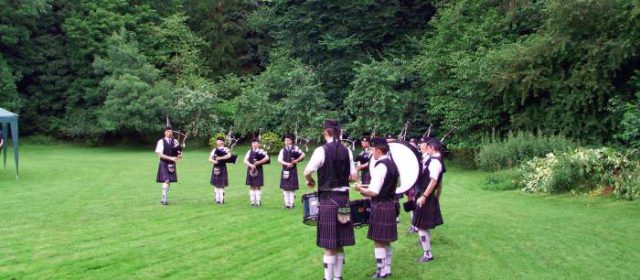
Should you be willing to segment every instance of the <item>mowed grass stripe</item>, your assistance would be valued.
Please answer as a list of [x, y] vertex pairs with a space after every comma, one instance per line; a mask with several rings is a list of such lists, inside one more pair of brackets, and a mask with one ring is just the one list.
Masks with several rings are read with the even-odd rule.
[[[157, 159], [151, 149], [85, 148], [68, 145], [41, 146], [22, 145], [21, 181], [15, 181], [10, 161], [7, 171], [0, 172], [0, 235], [0, 278], [40, 279], [53, 278], [137, 279], [160, 278], [297, 279], [322, 277], [321, 250], [315, 246], [315, 228], [303, 225], [300, 198], [308, 190], [303, 186], [296, 196], [296, 210], [282, 209], [282, 193], [278, 187], [280, 168], [275, 162], [266, 168], [263, 208], [249, 208], [248, 187], [244, 185], [246, 167], [240, 163], [230, 166], [230, 186], [226, 191], [226, 205], [213, 205], [213, 191], [209, 183], [211, 165], [207, 162], [208, 150], [187, 150], [184, 160], [178, 166], [180, 183], [173, 185], [169, 194], [170, 206], [160, 207], [160, 186], [155, 181]], [[433, 232], [433, 249], [437, 260], [426, 265], [418, 265], [414, 261], [421, 253], [415, 234], [404, 233], [409, 225], [409, 216], [402, 213], [398, 243], [394, 243], [394, 279], [515, 279], [565, 278], [570, 279], [637, 279], [640, 275], [636, 260], [640, 258], [638, 202], [615, 201], [611, 198], [532, 195], [516, 191], [498, 192], [483, 191], [477, 186], [487, 174], [450, 167], [441, 203], [446, 224]], [[374, 271], [373, 245], [366, 237], [367, 228], [356, 229], [357, 245], [347, 248], [345, 279], [364, 279]], [[247, 147], [241, 147], [236, 152], [242, 159]]]

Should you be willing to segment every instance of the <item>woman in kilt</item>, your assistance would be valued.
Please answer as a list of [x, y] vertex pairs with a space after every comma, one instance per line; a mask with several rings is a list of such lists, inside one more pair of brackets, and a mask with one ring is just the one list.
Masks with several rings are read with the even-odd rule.
[[398, 239], [397, 231], [395, 197], [395, 193], [399, 180], [399, 171], [394, 161], [388, 156], [389, 146], [385, 140], [381, 138], [374, 138], [369, 142], [373, 148], [373, 156], [376, 161], [371, 173], [371, 181], [368, 188], [363, 188], [357, 183], [355, 189], [360, 192], [363, 196], [371, 198], [371, 212], [369, 220], [368, 238], [374, 241], [374, 255], [376, 259], [377, 267], [377, 271], [372, 277], [376, 279], [381, 279], [391, 276], [392, 251], [390, 243]]
[[421, 244], [423, 248], [423, 255], [418, 260], [418, 262], [428, 262], [434, 259], [431, 251], [430, 234], [430, 230], [438, 226], [443, 224], [443, 219], [441, 214], [438, 196], [437, 194], [442, 185], [443, 175], [446, 171], [442, 155], [442, 143], [437, 139], [431, 138], [420, 145], [426, 145], [425, 149], [430, 156], [426, 163], [415, 195], [417, 199], [412, 223], [418, 230]]
[[230, 151], [227, 147], [224, 147], [224, 138], [219, 136], [216, 140], [216, 148], [213, 149], [210, 154], [209, 160], [213, 165], [211, 175], [210, 183], [214, 186], [215, 198], [215, 204], [224, 204], [224, 188], [228, 186], [228, 173], [226, 164], [226, 160], [230, 159], [232, 155]]
[[284, 207], [288, 209], [294, 209], [295, 191], [299, 189], [299, 186], [297, 170], [297, 163], [304, 159], [305, 155], [297, 146], [293, 145], [294, 137], [288, 133], [284, 138], [285, 147], [279, 152], [278, 158], [278, 162], [283, 166], [280, 181], [280, 187], [283, 191], [284, 203]]
[[269, 157], [266, 151], [260, 149], [260, 142], [258, 138], [254, 138], [251, 143], [252, 147], [247, 153], [243, 162], [247, 165], [246, 183], [250, 188], [250, 206], [254, 206], [261, 207], [261, 188], [264, 184], [264, 180], [263, 165], [268, 163]]

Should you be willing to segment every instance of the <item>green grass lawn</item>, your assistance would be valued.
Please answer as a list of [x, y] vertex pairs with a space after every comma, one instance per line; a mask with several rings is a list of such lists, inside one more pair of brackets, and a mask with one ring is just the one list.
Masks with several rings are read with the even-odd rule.
[[[244, 184], [245, 167], [240, 164], [230, 167], [230, 186], [226, 193], [226, 204], [221, 206], [212, 203], [214, 194], [209, 182], [211, 168], [206, 150], [187, 150], [185, 158], [178, 166], [180, 182], [171, 187], [168, 208], [159, 204], [161, 188], [155, 181], [157, 158], [151, 149], [91, 148], [58, 145], [54, 146], [23, 145], [21, 149], [21, 181], [15, 181], [12, 162], [0, 174], [0, 279], [124, 278], [129, 279], [168, 278], [249, 279], [322, 279], [321, 249], [315, 247], [315, 228], [303, 225], [299, 200], [307, 187], [298, 192], [296, 210], [283, 210], [281, 193], [278, 187], [279, 166], [275, 163], [266, 168], [263, 208], [249, 208], [248, 189]], [[400, 240], [394, 244], [394, 279], [640, 279], [640, 203], [616, 201], [611, 198], [534, 195], [514, 191], [496, 192], [482, 190], [477, 186], [487, 174], [450, 167], [446, 177], [442, 201], [445, 224], [435, 230], [432, 244], [436, 261], [426, 264], [416, 264], [415, 260], [421, 254], [416, 235], [405, 233], [409, 223], [408, 214], [401, 214]], [[347, 258], [344, 279], [366, 279], [375, 269], [372, 244], [364, 228], [357, 230], [357, 245], [346, 249]], [[243, 157], [245, 150], [241, 148], [236, 151]]]

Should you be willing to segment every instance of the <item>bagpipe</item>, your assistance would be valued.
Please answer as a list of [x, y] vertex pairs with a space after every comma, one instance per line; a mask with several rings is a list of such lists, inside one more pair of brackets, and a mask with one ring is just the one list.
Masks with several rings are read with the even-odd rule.
[[216, 158], [226, 156], [227, 154], [231, 152], [232, 151], [226, 152], [220, 149], [216, 149], [214, 153], [214, 155], [212, 159], [219, 162], [220, 163], [228, 163], [235, 164], [237, 160], [238, 156], [233, 154], [232, 154], [230, 158], [217, 160], [219, 159]]
[[364, 164], [370, 161], [372, 152], [371, 149], [372, 148], [368, 148], [360, 152], [360, 154], [353, 160], [360, 164]]
[[177, 152], [177, 156], [180, 158], [182, 157], [182, 153], [186, 145], [187, 134], [177, 130], [172, 130], [172, 139], [178, 142], [178, 146], [176, 148]]
[[307, 138], [305, 138], [298, 135], [298, 129], [297, 124], [296, 122], [295, 132], [294, 130], [295, 139], [294, 144], [297, 146], [304, 145], [305, 149], [305, 152], [308, 152], [308, 143], [311, 141]]
[[[263, 150], [259, 149], [256, 153], [252, 160], [252, 164], [254, 164], [254, 166], [250, 169], [249, 174], [251, 177], [255, 177], [258, 176], [259, 173], [257, 168], [255, 165], [255, 163], [262, 160], [266, 157], [267, 157], [267, 153]], [[268, 160], [261, 165], [271, 164], [271, 160], [269, 157], [269, 160]]]
[[[218, 157], [226, 156], [227, 154], [232, 152], [234, 147], [237, 143], [238, 139], [234, 138], [232, 132], [231, 128], [226, 135], [226, 140], [228, 141], [229, 145], [229, 151], [227, 152], [217, 149], [214, 153], [214, 155], [213, 160], [217, 160], [217, 156]], [[228, 163], [235, 164], [237, 160], [238, 156], [234, 154], [231, 154], [231, 157], [226, 159], [218, 160], [219, 162], [224, 163]]]

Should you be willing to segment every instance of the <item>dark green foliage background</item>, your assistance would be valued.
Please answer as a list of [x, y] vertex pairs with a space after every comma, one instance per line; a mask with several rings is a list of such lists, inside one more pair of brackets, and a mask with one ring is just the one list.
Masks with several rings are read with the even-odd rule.
[[633, 0], [462, 0], [458, 1], [418, 0], [297, 1], [109, 0], [100, 1], [36, 0], [16, 1], [0, 0], [0, 106], [20, 113], [25, 134], [48, 134], [57, 138], [87, 140], [98, 143], [128, 140], [148, 142], [162, 126], [164, 115], [172, 116], [175, 126], [202, 140], [236, 125], [238, 134], [253, 135], [262, 127], [279, 134], [293, 130], [297, 124], [310, 137], [323, 117], [336, 117], [343, 122], [350, 136], [369, 134], [375, 126], [378, 134], [398, 133], [407, 120], [411, 124], [409, 136], [418, 137], [432, 123], [438, 136], [454, 126], [459, 129], [450, 140], [462, 147], [476, 147], [483, 135], [505, 136], [510, 131], [521, 130], [564, 135], [584, 143], [640, 146], [638, 127], [640, 81], [640, 4]]

